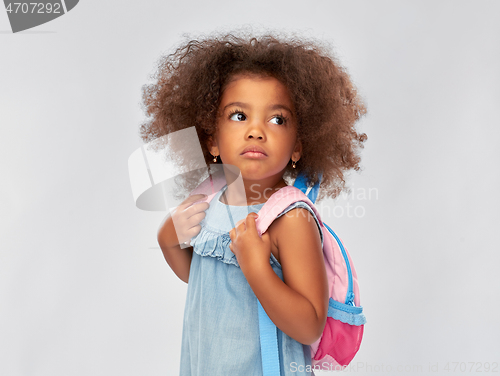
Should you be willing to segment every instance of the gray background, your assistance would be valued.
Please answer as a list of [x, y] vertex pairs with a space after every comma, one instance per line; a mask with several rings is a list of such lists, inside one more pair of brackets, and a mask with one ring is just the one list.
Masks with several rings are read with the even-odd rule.
[[[325, 201], [323, 207], [341, 207], [323, 219], [338, 232], [350, 249], [360, 278], [362, 301], [368, 321], [362, 346], [349, 372], [363, 374], [412, 374], [443, 373], [447, 362], [452, 373], [456, 361], [485, 374], [484, 362], [500, 362], [498, 249], [499, 197], [498, 153], [500, 86], [500, 30], [498, 1], [291, 1], [145, 2], [126, 3], [115, 1], [81, 1], [69, 14], [26, 32], [12, 35], [6, 13], [0, 11], [0, 173], [0, 375], [174, 375], [178, 373], [182, 319], [186, 287], [168, 268], [156, 243], [156, 230], [164, 214], [140, 211], [134, 206], [128, 178], [127, 159], [141, 144], [137, 129], [144, 116], [139, 106], [141, 90], [161, 53], [169, 52], [185, 32], [196, 35], [222, 27], [229, 30], [241, 24], [295, 31], [331, 42], [368, 104], [369, 113], [359, 125], [369, 136], [363, 155], [364, 171], [349, 178], [355, 197]], [[372, 188], [372, 198], [359, 194]]]

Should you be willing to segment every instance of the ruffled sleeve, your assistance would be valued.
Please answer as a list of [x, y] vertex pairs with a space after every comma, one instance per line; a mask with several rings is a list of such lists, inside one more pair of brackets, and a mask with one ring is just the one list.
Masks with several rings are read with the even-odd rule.
[[233, 252], [229, 249], [229, 244], [231, 240], [228, 232], [223, 232], [217, 229], [211, 227], [205, 224], [202, 227], [198, 235], [197, 235], [191, 239], [191, 245], [196, 253], [201, 256], [205, 256], [214, 257], [227, 264], [231, 264], [239, 267], [236, 257]]

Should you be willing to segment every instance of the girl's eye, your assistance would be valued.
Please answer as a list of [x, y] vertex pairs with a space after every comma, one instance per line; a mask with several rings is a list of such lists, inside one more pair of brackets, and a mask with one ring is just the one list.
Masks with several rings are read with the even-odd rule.
[[276, 116], [272, 118], [271, 121], [272, 122], [275, 124], [279, 125], [283, 125], [285, 124], [287, 119], [283, 116]]
[[242, 121], [246, 120], [246, 116], [242, 113], [240, 112], [236, 112], [232, 114], [231, 114], [229, 118], [234, 121]]

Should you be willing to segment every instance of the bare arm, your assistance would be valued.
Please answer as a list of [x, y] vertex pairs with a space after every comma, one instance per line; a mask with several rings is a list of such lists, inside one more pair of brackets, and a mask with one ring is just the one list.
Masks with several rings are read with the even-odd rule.
[[321, 245], [321, 240], [317, 225], [311, 214], [306, 209], [298, 208], [292, 210], [273, 223], [273, 231], [276, 236], [283, 273], [284, 281], [280, 279], [272, 269], [269, 263], [269, 258], [262, 258], [254, 259], [242, 269], [249, 284], [271, 320], [285, 333], [299, 342], [308, 345], [313, 343], [320, 337], [326, 322], [328, 306], [328, 286]]
[[163, 253], [165, 259], [169, 266], [180, 279], [186, 283], [188, 283], [189, 274], [192, 255], [193, 247], [181, 248], [178, 242], [172, 219], [169, 214], [160, 226], [158, 232], [157, 237], [158, 243]]
[[172, 215], [167, 215], [159, 227], [157, 235], [158, 243], [163, 253], [165, 260], [177, 276], [183, 281], [188, 283], [193, 247], [181, 248], [180, 243], [189, 240], [200, 232], [201, 228], [199, 224], [205, 216], [205, 211], [208, 207], [208, 203], [204, 202], [192, 204], [197, 200], [203, 199], [202, 195], [194, 195], [189, 197], [180, 205]]

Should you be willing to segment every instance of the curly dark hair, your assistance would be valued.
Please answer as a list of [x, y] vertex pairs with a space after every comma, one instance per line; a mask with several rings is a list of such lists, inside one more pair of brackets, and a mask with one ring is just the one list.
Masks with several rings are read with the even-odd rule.
[[[213, 164], [207, 143], [216, 131], [218, 109], [223, 90], [234, 75], [244, 73], [274, 77], [287, 87], [296, 111], [297, 123], [297, 138], [302, 142], [302, 156], [295, 169], [288, 165], [283, 176], [289, 185], [302, 171], [313, 185], [317, 181], [320, 172], [322, 176], [318, 201], [327, 196], [335, 197], [346, 188], [345, 173], [351, 169], [360, 170], [360, 150], [367, 138], [366, 134], [356, 132], [355, 122], [366, 113], [366, 108], [358, 94], [346, 70], [321, 42], [267, 34], [260, 37], [231, 33], [186, 41], [172, 53], [160, 58], [156, 72], [152, 77], [156, 82], [142, 87], [143, 108], [150, 119], [140, 125], [140, 136], [145, 143], [176, 131], [195, 126], [207, 165]], [[193, 189], [203, 180], [201, 176], [183, 184], [188, 192]], [[183, 163], [182, 150], [177, 149], [174, 153], [177, 163]], [[176, 145], [168, 145], [175, 149]]]

